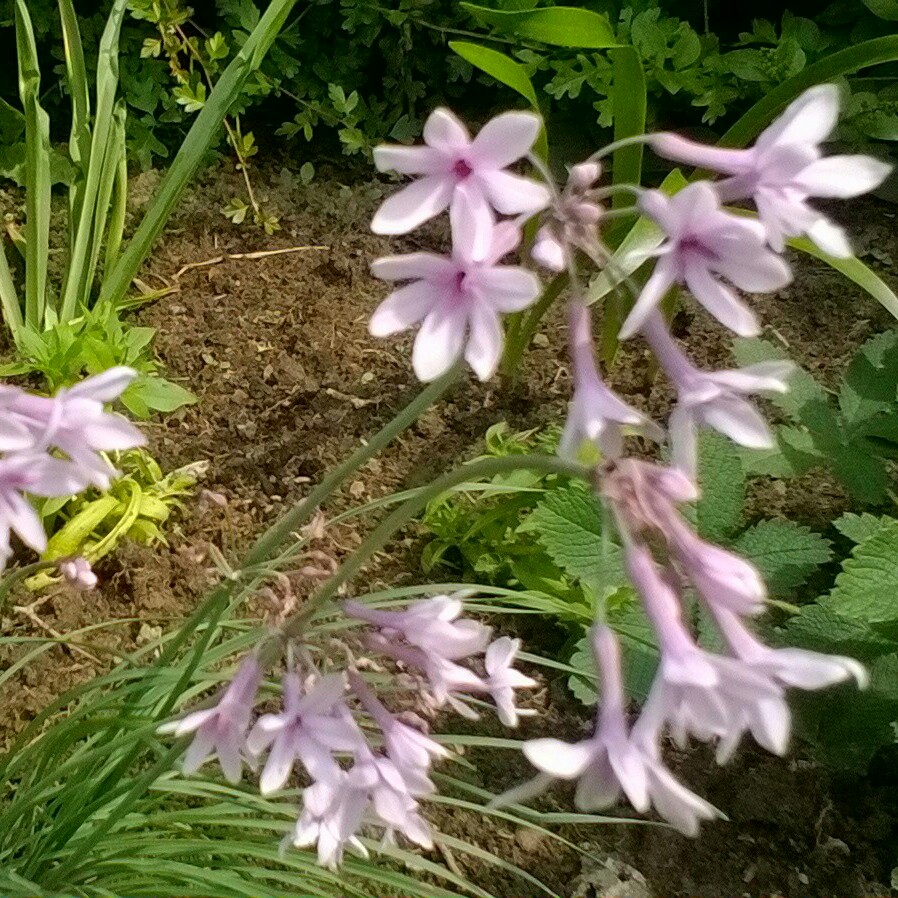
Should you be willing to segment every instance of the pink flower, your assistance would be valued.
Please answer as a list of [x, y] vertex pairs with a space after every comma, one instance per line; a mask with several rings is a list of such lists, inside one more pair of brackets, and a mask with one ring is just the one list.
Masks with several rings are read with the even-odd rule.
[[737, 658], [770, 677], [781, 686], [811, 690], [821, 689], [853, 678], [860, 689], [866, 688], [869, 683], [868, 673], [859, 662], [849, 657], [826, 655], [811, 651], [795, 648], [774, 649], [758, 641], [728, 608], [711, 608], [716, 623], [723, 635], [730, 649]]
[[723, 202], [752, 197], [772, 247], [782, 252], [786, 238], [806, 234], [821, 250], [835, 257], [849, 257], [851, 250], [844, 231], [807, 203], [811, 197], [848, 198], [868, 192], [881, 184], [892, 167], [867, 155], [822, 156], [819, 145], [833, 130], [838, 119], [839, 95], [836, 85], [828, 84], [811, 88], [794, 101], [759, 137], [752, 149], [736, 150], [703, 146], [671, 134], [658, 135], [651, 139], [656, 152], [667, 158], [700, 166], [728, 175], [717, 187]]
[[602, 215], [602, 208], [593, 198], [592, 188], [602, 172], [598, 163], [582, 163], [571, 168], [567, 182], [561, 195], [553, 205], [550, 218], [537, 232], [531, 255], [537, 263], [553, 271], [562, 272], [568, 267], [570, 248], [579, 248], [592, 258], [597, 258], [601, 252], [596, 229]]
[[640, 430], [649, 438], [660, 440], [664, 433], [643, 414], [624, 403], [603, 382], [595, 365], [591, 315], [587, 306], [573, 302], [569, 308], [569, 337], [574, 389], [573, 396], [559, 446], [560, 454], [574, 457], [587, 439], [597, 447], [605, 459], [616, 459], [623, 453], [624, 428]]
[[626, 551], [627, 568], [658, 638], [661, 654], [659, 670], [638, 726], [643, 742], [656, 741], [665, 722], [670, 724], [672, 735], [683, 745], [690, 734], [703, 741], [720, 738], [719, 757], [728, 757], [745, 730], [750, 731], [758, 743], [778, 756], [786, 751], [791, 723], [791, 717], [782, 689], [770, 676], [737, 659], [715, 655], [700, 648], [684, 626], [679, 596], [667, 578], [660, 575], [647, 549], [632, 543]]
[[339, 768], [331, 753], [336, 751], [351, 752], [364, 744], [364, 736], [349, 714], [337, 714], [344, 701], [345, 679], [341, 673], [320, 678], [305, 694], [298, 674], [290, 671], [283, 678], [284, 711], [280, 713], [262, 715], [248, 735], [247, 752], [258, 758], [266, 751], [270, 751], [260, 779], [260, 792], [264, 795], [277, 791], [285, 786], [296, 760], [300, 761], [313, 779], [320, 780], [334, 777]]
[[10, 534], [14, 531], [26, 545], [38, 552], [43, 552], [46, 547], [46, 536], [42, 521], [35, 510], [23, 494], [27, 493], [44, 497], [71, 496], [83, 489], [83, 484], [70, 464], [44, 454], [16, 453], [0, 459], [0, 571], [11, 553]]
[[302, 812], [294, 828], [291, 841], [295, 847], [308, 847], [316, 844], [319, 864], [335, 871], [342, 861], [346, 846], [352, 847], [361, 857], [368, 857], [368, 852], [357, 836], [369, 799], [367, 792], [358, 788], [345, 771], [339, 770], [335, 778], [316, 782], [304, 790]]
[[97, 576], [92, 570], [90, 563], [83, 557], [64, 560], [59, 563], [59, 570], [66, 582], [78, 590], [89, 591], [96, 587], [98, 580]]
[[460, 191], [467, 194], [467, 207], [472, 216], [473, 229], [477, 232], [490, 216], [490, 206], [503, 215], [533, 214], [548, 205], [550, 195], [546, 187], [527, 178], [512, 174], [504, 169], [528, 154], [539, 133], [542, 124], [537, 116], [526, 112], [507, 112], [487, 122], [473, 141], [465, 127], [448, 109], [434, 110], [424, 125], [424, 147], [381, 146], [374, 149], [374, 162], [379, 171], [392, 170], [421, 177], [385, 201], [372, 220], [372, 230], [379, 234], [404, 234], [448, 208]]
[[409, 643], [431, 654], [454, 660], [485, 651], [491, 632], [490, 628], [470, 619], [458, 619], [463, 610], [463, 603], [459, 598], [450, 596], [437, 596], [414, 603], [402, 611], [391, 611], [374, 609], [360, 603], [351, 601], [344, 603], [345, 613], [381, 628], [387, 637], [399, 636]]
[[486, 686], [496, 705], [500, 721], [508, 727], [516, 727], [520, 716], [534, 713], [516, 709], [514, 689], [532, 688], [538, 685], [536, 681], [511, 667], [521, 646], [521, 640], [501, 637], [490, 644], [485, 653], [485, 666], [487, 674]]
[[697, 466], [697, 431], [700, 426], [708, 426], [747, 448], [771, 448], [773, 439], [764, 419], [744, 397], [751, 394], [775, 392], [784, 394], [788, 389], [787, 381], [795, 366], [789, 361], [767, 361], [739, 369], [709, 372], [695, 368], [677, 346], [659, 315], [654, 313], [644, 323], [642, 332], [677, 391], [677, 403], [670, 417], [669, 425], [674, 465], [694, 478]]
[[82, 482], [76, 493], [90, 484], [106, 490], [115, 469], [99, 452], [128, 449], [145, 444], [144, 435], [122, 416], [105, 412], [104, 404], [117, 398], [137, 374], [130, 368], [116, 367], [86, 379], [72, 387], [59, 390], [54, 397], [48, 398], [21, 392], [14, 396], [0, 394], [0, 405], [15, 425], [31, 433], [36, 450], [58, 449], [67, 456]]
[[667, 528], [666, 535], [674, 555], [686, 576], [709, 606], [719, 606], [741, 615], [756, 615], [764, 612], [767, 593], [762, 577], [754, 566], [736, 554], [700, 539], [681, 518]]
[[630, 738], [626, 721], [619, 646], [616, 637], [607, 627], [596, 627], [593, 636], [593, 646], [597, 665], [601, 673], [602, 697], [596, 730], [589, 739], [571, 744], [552, 738], [532, 740], [524, 744], [523, 752], [534, 766], [553, 777], [578, 780], [575, 803], [583, 811], [603, 810], [615, 804], [622, 791], [637, 811], [644, 812], [653, 805], [662, 817], [687, 835], [696, 836], [701, 820], [719, 816], [712, 806], [677, 782], [661, 760], [656, 742], [645, 744]]
[[634, 336], [674, 284], [685, 284], [697, 301], [724, 325], [741, 336], [753, 336], [760, 330], [753, 312], [719, 278], [725, 278], [741, 290], [759, 293], [779, 290], [791, 281], [791, 273], [786, 263], [766, 246], [766, 231], [761, 223], [723, 211], [713, 187], [705, 181], [689, 185], [671, 197], [659, 191], [647, 191], [639, 200], [640, 209], [660, 225], [667, 238], [657, 252], [659, 257], [655, 270], [645, 285], [620, 333], [621, 339]]
[[357, 754], [354, 766], [349, 772], [349, 782], [353, 787], [367, 796], [374, 814], [374, 822], [386, 828], [385, 841], [394, 842], [394, 832], [400, 832], [410, 841], [427, 849], [434, 847], [432, 834], [429, 826], [420, 814], [416, 795], [420, 794], [410, 787], [400, 771], [391, 759], [364, 749]]
[[164, 734], [170, 733], [178, 737], [195, 732], [195, 738], [185, 753], [182, 766], [184, 773], [189, 774], [196, 772], [213, 752], [217, 756], [223, 772], [228, 781], [235, 784], [241, 780], [243, 761], [242, 757], [256, 695], [262, 680], [262, 671], [255, 657], [250, 655], [240, 666], [232, 681], [217, 704], [212, 707], [190, 713], [180, 720], [165, 723], [158, 727], [158, 732]]
[[405, 331], [421, 321], [413, 352], [413, 367], [420, 381], [430, 381], [445, 373], [462, 353], [481, 380], [487, 380], [494, 374], [500, 360], [504, 339], [499, 314], [520, 311], [533, 304], [540, 292], [540, 284], [535, 275], [523, 267], [498, 265], [499, 260], [518, 245], [520, 231], [508, 221], [495, 225], [488, 210], [487, 250], [481, 255], [476, 252], [475, 230], [470, 227], [463, 202], [454, 204], [450, 215], [453, 241], [452, 255], [448, 257], [424, 252], [378, 259], [372, 265], [373, 275], [388, 281], [412, 281], [392, 292], [375, 310], [368, 327], [373, 336], [382, 337]]

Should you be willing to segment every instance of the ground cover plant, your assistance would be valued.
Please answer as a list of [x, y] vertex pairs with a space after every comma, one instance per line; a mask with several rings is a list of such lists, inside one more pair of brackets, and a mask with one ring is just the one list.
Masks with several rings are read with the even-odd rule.
[[[314, 487], [238, 559], [209, 551], [222, 578], [181, 628], [124, 657], [111, 673], [63, 695], [17, 737], [1, 763], [11, 794], [0, 810], [3, 889], [11, 895], [264, 894], [489, 894], [458, 871], [446, 851], [467, 854], [524, 877], [529, 888], [556, 894], [497, 853], [434, 829], [425, 807], [475, 808], [570, 848], [548, 823], [599, 823], [620, 798], [691, 836], [721, 812], [682, 781], [661, 751], [669, 740], [711, 742], [721, 763], [729, 762], [746, 733], [774, 754], [785, 754], [792, 726], [786, 689], [818, 690], [840, 683], [867, 686], [868, 671], [853, 655], [875, 664], [892, 649], [853, 650], [860, 640], [803, 648], [767, 645], [750, 624], [769, 608], [809, 622], [814, 607], [866, 624], [871, 642], [888, 640], [890, 617], [863, 571], [881, 568], [894, 529], [886, 514], [845, 517], [838, 530], [859, 544], [828, 598], [798, 607], [788, 600], [831, 556], [824, 538], [773, 519], [744, 524], [738, 496], [745, 467], [826, 463], [857, 491], [845, 456], [871, 456], [883, 490], [860, 494], [874, 509], [888, 497], [892, 350], [887, 336], [863, 348], [838, 407], [805, 383], [776, 436], [746, 397], [759, 392], [786, 396], [795, 366], [757, 343], [740, 343], [738, 351], [763, 355], [742, 368], [702, 369], [685, 353], [668, 326], [673, 299], [686, 308], [694, 301], [744, 339], [758, 335], [758, 319], [742, 295], [787, 287], [793, 272], [782, 254], [787, 239], [802, 240], [890, 308], [895, 296], [852, 254], [845, 232], [810, 203], [816, 197], [858, 195], [883, 181], [889, 166], [868, 156], [823, 155], [819, 146], [836, 124], [840, 91], [826, 83], [801, 94], [744, 149], [712, 148], [672, 134], [642, 135], [645, 105], [637, 95], [617, 142], [571, 168], [563, 186], [550, 173], [545, 123], [532, 110], [501, 113], [472, 135], [453, 113], [438, 107], [426, 121], [423, 146], [386, 145], [375, 149], [376, 166], [416, 178], [383, 201], [371, 224], [376, 233], [401, 236], [447, 212], [452, 249], [445, 255], [422, 249], [377, 259], [371, 273], [394, 286], [369, 318], [372, 336], [384, 338], [418, 327], [410, 364], [426, 388]], [[336, 519], [378, 519], [364, 540], [329, 569], [312, 547], [324, 524], [313, 515], [333, 492], [424, 416], [468, 367], [485, 383], [502, 371], [508, 385], [528, 362], [529, 339], [554, 303], [565, 305], [573, 394], [564, 427], [534, 439], [493, 430], [488, 455], [402, 492], [357, 506]], [[114, 470], [99, 451], [128, 449], [143, 439], [130, 423], [104, 410], [134, 379], [134, 369], [115, 367], [46, 398], [11, 386], [4, 393], [5, 524], [38, 552], [49, 546], [27, 493], [57, 498], [109, 483]], [[534, 710], [525, 697], [539, 682], [514, 661], [541, 662], [472, 614], [490, 612], [495, 596], [590, 624], [579, 654], [591, 654], [598, 714], [593, 734], [565, 741], [539, 732], [525, 740], [442, 732], [441, 710], [474, 719], [492, 713], [509, 729]], [[517, 599], [505, 585], [473, 593], [460, 583], [379, 589], [359, 585], [365, 565], [425, 510], [436, 521], [454, 490], [519, 503], [473, 525], [478, 534], [498, 524], [488, 571], [509, 581], [534, 581]], [[619, 399], [603, 382], [598, 364], [636, 342], [650, 350], [677, 397], [666, 427]], [[502, 794], [466, 782], [461, 748], [476, 744], [523, 754], [538, 772]], [[627, 615], [644, 613], [642, 646], [658, 649], [638, 718], [627, 716], [625, 685], [637, 696]], [[660, 190], [638, 184], [643, 143], [660, 156], [721, 173], [717, 181], [670, 176]], [[75, 553], [8, 570], [3, 587], [52, 569], [83, 590], [97, 583], [88, 564]], [[574, 782], [577, 813], [550, 814], [523, 806], [559, 780]], [[545, 554], [534, 571], [507, 549], [508, 519], [524, 514], [517, 531]], [[558, 7], [539, 19], [550, 42], [584, 18]], [[264, 627], [241, 618], [240, 605], [264, 594], [269, 601]], [[528, 95], [519, 71], [493, 56], [486, 62]], [[466, 543], [449, 528], [431, 562]], [[228, 785], [195, 774], [214, 756]], [[595, 346], [593, 312], [605, 300], [601, 353]], [[723, 204], [749, 200], [759, 217], [741, 215]], [[615, 156], [612, 184], [603, 182], [603, 162]], [[294, 593], [290, 573], [308, 578], [302, 594]], [[527, 258], [551, 273], [545, 288]], [[448, 861], [442, 867], [428, 854], [439, 845]], [[585, 666], [559, 665], [584, 681]], [[501, 319], [512, 317], [507, 348]]]

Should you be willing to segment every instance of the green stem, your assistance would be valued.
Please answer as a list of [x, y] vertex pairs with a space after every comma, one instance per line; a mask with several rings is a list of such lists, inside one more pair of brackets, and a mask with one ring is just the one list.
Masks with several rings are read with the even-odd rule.
[[335, 596], [341, 587], [355, 577], [374, 554], [382, 549], [398, 530], [416, 517], [430, 501], [460, 483], [485, 479], [520, 470], [528, 470], [548, 474], [557, 474], [586, 479], [590, 476], [591, 470], [583, 465], [553, 456], [543, 455], [522, 455], [484, 459], [466, 464], [437, 478], [385, 518], [350, 557], [346, 559], [335, 573], [304, 605], [302, 609], [284, 623], [280, 635], [284, 638], [294, 638], [301, 634], [306, 623], [318, 610]]
[[566, 272], [557, 275], [546, 287], [539, 299], [527, 315], [508, 336], [505, 350], [500, 368], [500, 372], [504, 378], [514, 378], [520, 366], [524, 354], [536, 332], [541, 320], [567, 285], [570, 277]]

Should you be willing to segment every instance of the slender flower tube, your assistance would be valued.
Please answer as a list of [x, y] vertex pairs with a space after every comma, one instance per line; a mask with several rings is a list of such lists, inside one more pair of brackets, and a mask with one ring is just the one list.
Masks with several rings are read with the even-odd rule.
[[781, 253], [787, 238], [805, 234], [823, 251], [835, 257], [849, 257], [851, 249], [843, 230], [806, 202], [813, 197], [849, 198], [868, 192], [883, 182], [892, 167], [872, 157], [861, 155], [842, 155], [823, 157], [819, 147], [836, 125], [839, 108], [839, 91], [835, 85], [827, 84], [810, 88], [791, 104], [758, 138], [752, 148], [737, 150], [700, 145], [673, 134], [656, 134], [649, 140], [656, 152], [668, 159], [704, 167], [729, 176], [716, 185], [723, 202], [753, 198], [771, 246]]
[[788, 379], [796, 368], [791, 362], [774, 360], [732, 370], [709, 372], [696, 369], [678, 347], [659, 314], [654, 312], [643, 323], [642, 332], [665, 372], [677, 390], [677, 403], [669, 419], [673, 464], [692, 478], [697, 474], [697, 434], [699, 426], [709, 426], [746, 448], [771, 448], [773, 439], [765, 420], [744, 397], [750, 394], [777, 392], [782, 394], [788, 390]]
[[448, 109], [438, 108], [430, 115], [424, 126], [424, 147], [385, 145], [374, 148], [374, 162], [379, 171], [393, 170], [420, 178], [386, 200], [372, 220], [372, 230], [379, 234], [404, 234], [448, 208], [460, 194], [465, 194], [465, 214], [468, 228], [473, 232], [473, 244], [483, 253], [487, 247], [492, 208], [504, 215], [532, 215], [549, 204], [550, 194], [544, 185], [505, 170], [530, 152], [542, 126], [539, 117], [529, 112], [508, 112], [491, 119], [472, 140], [465, 126]]
[[637, 333], [674, 284], [685, 284], [698, 302], [723, 324], [741, 336], [755, 336], [760, 330], [753, 312], [719, 278], [724, 278], [740, 289], [748, 292], [761, 293], [779, 290], [791, 281], [790, 269], [783, 260], [766, 246], [766, 231], [760, 223], [724, 211], [713, 187], [706, 182], [697, 182], [689, 185], [671, 197], [659, 191], [646, 191], [639, 200], [640, 210], [657, 222], [665, 233], [666, 239], [657, 252], [659, 259], [620, 332], [621, 339], [626, 339]]
[[369, 331], [376, 337], [389, 336], [406, 330], [421, 322], [413, 350], [413, 368], [420, 381], [431, 381], [445, 373], [462, 353], [479, 378], [484, 381], [492, 377], [498, 366], [504, 342], [500, 314], [524, 310], [535, 302], [540, 292], [539, 279], [530, 271], [520, 266], [498, 265], [499, 260], [516, 247], [520, 239], [520, 230], [509, 221], [495, 224], [488, 209], [487, 249], [480, 255], [477, 246], [478, 237], [465, 210], [467, 201], [464, 197], [453, 205], [450, 215], [453, 243], [451, 257], [422, 252], [376, 259], [371, 270], [375, 276], [388, 281], [411, 281], [390, 294], [376, 309], [369, 323]]
[[595, 444], [605, 459], [616, 459], [622, 454], [624, 427], [640, 431], [649, 438], [659, 440], [664, 436], [662, 430], [643, 414], [624, 403], [603, 382], [596, 368], [592, 332], [592, 320], [589, 308], [582, 303], [571, 302], [568, 312], [569, 342], [574, 388], [573, 396], [558, 451], [564, 456], [575, 457], [585, 439]]
[[194, 774], [211, 755], [217, 755], [222, 771], [229, 782], [236, 784], [242, 777], [243, 754], [255, 699], [262, 680], [262, 671], [256, 656], [249, 656], [243, 662], [221, 698], [215, 706], [190, 713], [181, 719], [160, 725], [156, 731], [162, 734], [173, 734], [178, 737], [194, 732], [194, 739], [184, 755], [182, 767], [185, 774]]

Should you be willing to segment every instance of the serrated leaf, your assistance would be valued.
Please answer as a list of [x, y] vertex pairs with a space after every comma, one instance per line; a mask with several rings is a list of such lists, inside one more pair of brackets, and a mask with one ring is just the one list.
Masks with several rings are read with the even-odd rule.
[[819, 601], [821, 605], [843, 616], [872, 624], [898, 621], [898, 520], [885, 525], [854, 549], [851, 557], [845, 563], [830, 594]]
[[701, 496], [696, 505], [696, 526], [701, 536], [713, 541], [725, 540], [736, 530], [742, 517], [745, 500], [745, 478], [742, 464], [736, 448], [728, 439], [713, 431], [702, 431], [699, 442], [699, 481]]
[[829, 541], [806, 527], [800, 526], [788, 520], [775, 519], [761, 521], [738, 536], [733, 545], [735, 551], [756, 565], [763, 576], [772, 596], [784, 595], [806, 582], [808, 578], [818, 567], [831, 559], [832, 553]]
[[539, 503], [521, 526], [518, 532], [533, 532], [554, 564], [567, 574], [585, 583], [601, 600], [626, 582], [620, 548], [602, 536], [602, 510], [598, 499], [582, 487], [569, 485], [550, 492]]
[[787, 644], [822, 652], [838, 654], [864, 659], [868, 659], [896, 650], [895, 642], [876, 632], [863, 622], [847, 617], [819, 604], [801, 606], [800, 612], [789, 619], [784, 628], [783, 633]]
[[861, 543], [876, 533], [885, 525], [892, 523], [896, 520], [887, 516], [878, 516], [865, 512], [861, 514], [847, 512], [831, 523], [841, 533], [856, 544]]
[[839, 404], [842, 415], [848, 427], [857, 427], [871, 418], [884, 412], [898, 413], [898, 331], [892, 330], [878, 335], [863, 345], [854, 357], [847, 371], [839, 392]]

